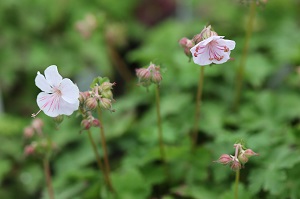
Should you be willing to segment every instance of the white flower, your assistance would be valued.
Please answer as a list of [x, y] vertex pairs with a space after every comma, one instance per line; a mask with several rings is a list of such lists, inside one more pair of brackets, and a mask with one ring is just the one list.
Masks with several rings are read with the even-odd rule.
[[202, 41], [197, 44], [192, 48], [190, 50], [192, 54], [194, 63], [195, 63], [202, 66], [208, 65], [212, 63], [219, 64], [223, 63], [229, 60], [230, 58], [230, 50], [233, 50], [235, 47], [235, 41], [222, 39], [225, 37], [223, 36], [212, 36]]
[[51, 64], [44, 72], [45, 76], [38, 72], [35, 81], [36, 86], [44, 92], [40, 92], [37, 97], [37, 103], [40, 109], [40, 110], [37, 114], [33, 114], [33, 118], [42, 110], [45, 114], [51, 117], [55, 117], [59, 115], [71, 115], [74, 111], [78, 109], [79, 105], [79, 89], [70, 79], [66, 78], [63, 79], [61, 75], [58, 73], [57, 66]]

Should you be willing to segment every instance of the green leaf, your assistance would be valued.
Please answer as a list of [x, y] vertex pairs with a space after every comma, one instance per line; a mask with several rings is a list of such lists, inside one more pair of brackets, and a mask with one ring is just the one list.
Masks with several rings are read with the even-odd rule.
[[11, 162], [7, 160], [3, 159], [5, 160], [2, 159], [0, 163], [0, 183], [2, 182], [3, 178], [10, 170], [11, 166]]
[[112, 183], [117, 193], [125, 199], [140, 198], [147, 198], [149, 195], [151, 190], [149, 185], [147, 181], [142, 175], [140, 171], [136, 168], [132, 167], [128, 168], [123, 168], [116, 171], [111, 174]]

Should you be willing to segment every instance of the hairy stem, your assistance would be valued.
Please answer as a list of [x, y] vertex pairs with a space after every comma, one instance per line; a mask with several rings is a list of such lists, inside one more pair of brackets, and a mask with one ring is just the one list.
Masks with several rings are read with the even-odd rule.
[[46, 178], [46, 182], [49, 196], [50, 199], [54, 199], [54, 192], [52, 184], [51, 174], [50, 169], [49, 161], [48, 157], [45, 157], [43, 160], [43, 164], [44, 174]]
[[203, 88], [204, 74], [204, 66], [201, 66], [200, 70], [200, 74], [198, 84], [197, 95], [196, 99], [196, 103], [195, 116], [193, 129], [192, 134], [192, 150], [195, 150], [197, 145], [198, 133], [198, 126], [200, 118], [200, 113], [202, 101], [202, 92]]
[[240, 169], [237, 169], [236, 171], [235, 186], [234, 199], [238, 199], [238, 187], [240, 175]]
[[166, 162], [166, 157], [165, 152], [163, 139], [162, 126], [160, 111], [160, 98], [159, 89], [159, 85], [157, 85], [156, 88], [156, 104], [157, 122], [158, 131], [159, 141], [159, 145], [160, 149], [161, 159], [163, 163], [164, 164], [166, 177], [169, 178], [167, 165]]
[[236, 73], [236, 81], [235, 96], [233, 106], [233, 110], [237, 110], [239, 107], [239, 103], [241, 95], [241, 90], [243, 85], [244, 77], [244, 70], [246, 63], [249, 47], [250, 40], [253, 30], [254, 21], [255, 17], [256, 9], [256, 2], [257, 1], [253, 0], [251, 4], [249, 18], [250, 16], [249, 21], [247, 26], [246, 35], [245, 41], [243, 49], [242, 56], [239, 66]]
[[88, 135], [90, 142], [92, 145], [93, 150], [96, 157], [98, 168], [99, 166], [99, 170], [104, 172], [105, 183], [106, 183], [109, 188], [109, 179], [107, 173], [104, 168], [102, 163], [101, 158], [97, 150], [97, 148], [91, 133], [91, 130], [90, 129], [86, 130], [88, 131]]
[[105, 172], [107, 176], [107, 179], [109, 187], [112, 192], [114, 192], [114, 189], [111, 182], [110, 175], [110, 167], [108, 157], [107, 149], [106, 145], [106, 141], [105, 137], [104, 128], [102, 124], [101, 109], [99, 106], [97, 109], [98, 117], [100, 125], [100, 130], [101, 142], [102, 148], [104, 155]]

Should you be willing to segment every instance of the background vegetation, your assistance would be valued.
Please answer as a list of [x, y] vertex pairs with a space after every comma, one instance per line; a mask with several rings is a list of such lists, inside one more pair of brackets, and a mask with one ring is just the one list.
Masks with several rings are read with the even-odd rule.
[[[243, 139], [248, 147], [259, 153], [259, 157], [252, 158], [241, 173], [240, 197], [244, 199], [269, 199], [300, 198], [300, 102], [299, 98], [300, 78], [299, 74], [300, 58], [300, 2], [296, 0], [274, 0], [260, 4], [257, 8], [253, 32], [245, 72], [245, 79], [239, 111], [231, 112], [234, 95], [236, 70], [241, 58], [248, 18], [249, 1], [219, 0], [151, 0], [94, 1], [40, 0], [1, 0], [0, 5], [1, 48], [0, 59], [0, 198], [10, 199], [48, 198], [41, 163], [37, 158], [24, 156], [24, 147], [27, 143], [23, 136], [23, 128], [31, 123], [30, 115], [38, 110], [36, 99], [39, 90], [34, 83], [35, 74], [53, 64], [57, 65], [62, 76], [69, 77], [78, 84], [81, 91], [87, 90], [92, 79], [97, 76], [107, 76], [118, 84], [114, 87], [115, 113], [105, 112], [103, 116], [112, 170], [111, 177], [116, 190], [122, 199], [163, 198], [231, 199], [233, 195], [234, 171], [213, 162], [223, 153], [234, 153], [233, 145], [236, 140]], [[80, 133], [80, 119], [74, 115], [57, 127], [52, 119], [40, 114], [45, 124], [44, 131], [59, 147], [51, 162], [55, 194], [57, 199], [78, 198], [108, 198], [103, 182], [103, 175], [98, 171], [93, 152], [85, 132]], [[178, 44], [179, 39], [185, 36], [191, 37], [200, 32], [206, 24], [211, 24], [217, 33], [236, 41], [236, 48], [231, 54], [234, 60], [227, 63], [206, 68], [205, 75], [202, 108], [197, 151], [191, 155], [189, 134], [192, 130], [199, 66], [189, 61]], [[135, 69], [147, 65], [152, 61], [164, 70], [161, 86], [161, 103], [164, 139], [170, 179], [165, 178], [160, 158], [156, 123], [154, 87], [150, 87], [149, 91], [136, 85]], [[101, 152], [98, 128], [92, 128], [93, 134]]]

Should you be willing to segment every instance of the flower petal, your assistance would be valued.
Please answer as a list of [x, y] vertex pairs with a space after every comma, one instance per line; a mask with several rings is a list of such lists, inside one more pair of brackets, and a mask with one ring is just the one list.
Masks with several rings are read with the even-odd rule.
[[225, 37], [223, 36], [212, 36], [198, 43], [201, 43], [201, 45], [206, 45], [211, 42], [211, 41], [221, 39]]
[[60, 105], [61, 105], [60, 107], [59, 114], [67, 115], [71, 115], [74, 111], [78, 110], [79, 106], [79, 100], [78, 100], [74, 103], [69, 103], [64, 100], [61, 97]]
[[203, 66], [208, 65], [212, 63], [212, 60], [209, 60], [209, 53], [207, 48], [206, 48], [203, 53], [198, 55], [197, 57], [193, 56], [193, 59], [194, 63], [199, 64], [197, 65]]
[[39, 73], [41, 72], [37, 72], [37, 75], [35, 79], [35, 83], [37, 87], [41, 89], [41, 90], [45, 92], [50, 93], [52, 92], [52, 90], [49, 84], [45, 78], [42, 74]]
[[67, 78], [64, 78], [61, 83], [59, 87], [59, 91], [60, 90], [62, 94], [62, 98], [67, 102], [70, 103], [74, 103], [78, 101], [79, 95], [79, 90], [77, 86], [71, 80]]
[[218, 40], [219, 44], [219, 45], [223, 45], [229, 48], [229, 50], [233, 50], [234, 49], [236, 44], [235, 41], [231, 40], [221, 39]]
[[37, 99], [37, 103], [40, 109], [47, 115], [51, 117], [55, 117], [59, 115], [60, 114], [59, 109], [60, 111], [60, 97], [56, 94], [49, 94], [45, 92], [42, 92], [38, 94]]
[[52, 65], [48, 67], [44, 72], [46, 79], [50, 85], [50, 86], [55, 87], [59, 86], [59, 85], [62, 80], [62, 76], [58, 73], [57, 67], [56, 65]]
[[48, 94], [44, 92], [41, 92], [37, 97], [37, 103], [40, 109], [47, 115], [51, 117], [56, 117], [59, 115], [70, 115], [76, 110], [78, 110], [79, 104], [79, 100], [78, 100], [74, 103], [69, 103], [57, 95], [53, 94]]

